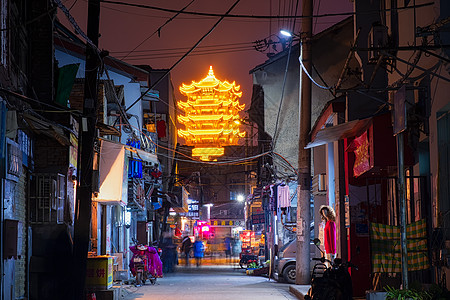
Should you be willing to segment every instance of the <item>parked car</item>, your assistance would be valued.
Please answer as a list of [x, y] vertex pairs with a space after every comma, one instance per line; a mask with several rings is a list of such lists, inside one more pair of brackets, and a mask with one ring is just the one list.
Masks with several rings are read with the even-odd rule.
[[296, 279], [296, 238], [286, 244], [280, 248], [277, 256], [274, 261], [274, 276], [277, 281], [281, 281], [283, 280], [288, 283], [295, 283]]

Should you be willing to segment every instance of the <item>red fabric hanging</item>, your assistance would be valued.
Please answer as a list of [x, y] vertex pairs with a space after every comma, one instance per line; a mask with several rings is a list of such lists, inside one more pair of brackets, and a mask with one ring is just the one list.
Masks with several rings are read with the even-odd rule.
[[166, 122], [164, 120], [160, 120], [156, 122], [156, 123], [158, 138], [162, 138], [166, 137]]
[[151, 176], [152, 176], [157, 179], [158, 178], [162, 175], [162, 172], [157, 169], [153, 169], [151, 172]]

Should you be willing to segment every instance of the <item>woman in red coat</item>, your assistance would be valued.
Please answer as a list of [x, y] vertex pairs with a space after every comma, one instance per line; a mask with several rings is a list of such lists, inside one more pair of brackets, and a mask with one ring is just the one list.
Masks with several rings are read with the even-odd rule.
[[333, 262], [336, 255], [336, 227], [335, 223], [336, 215], [334, 209], [331, 207], [326, 205], [322, 205], [319, 210], [321, 216], [325, 223], [324, 235], [324, 239], [326, 258]]

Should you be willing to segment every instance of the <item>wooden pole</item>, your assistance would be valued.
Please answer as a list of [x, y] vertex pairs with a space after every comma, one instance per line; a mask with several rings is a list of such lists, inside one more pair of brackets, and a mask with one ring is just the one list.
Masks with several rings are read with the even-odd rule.
[[98, 70], [100, 63], [98, 50], [92, 45], [98, 46], [100, 7], [100, 0], [88, 0], [88, 14], [87, 35], [94, 45], [87, 43], [86, 48], [85, 87], [84, 93], [83, 114], [80, 126], [80, 142], [81, 150], [79, 168], [79, 180], [77, 188], [77, 210], [75, 213], [74, 236], [74, 256], [73, 267], [74, 299], [85, 299], [85, 286], [87, 259], [89, 247], [92, 204], [93, 182], [93, 167], [94, 143], [97, 137], [96, 125], [97, 119], [98, 96], [97, 83]]
[[311, 194], [310, 190], [311, 186], [311, 156], [310, 149], [304, 149], [310, 140], [311, 120], [311, 81], [305, 71], [311, 74], [312, 68], [312, 54], [311, 50], [312, 36], [312, 26], [313, 0], [304, 0], [303, 12], [301, 42], [300, 49], [301, 53], [300, 58], [305, 70], [300, 67], [300, 79], [299, 128], [298, 173], [297, 206], [297, 237], [296, 266], [296, 284], [310, 284], [310, 200]]

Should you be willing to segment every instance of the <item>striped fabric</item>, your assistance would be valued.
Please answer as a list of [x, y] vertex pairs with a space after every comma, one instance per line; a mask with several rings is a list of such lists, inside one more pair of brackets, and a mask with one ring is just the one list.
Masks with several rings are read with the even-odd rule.
[[[373, 273], [401, 273], [401, 255], [400, 232], [400, 227], [387, 225], [372, 222], [370, 227], [371, 233], [372, 265]], [[429, 261], [427, 249], [426, 222], [424, 219], [407, 225], [407, 241], [408, 263], [408, 271], [412, 271], [421, 270], [429, 268]]]

